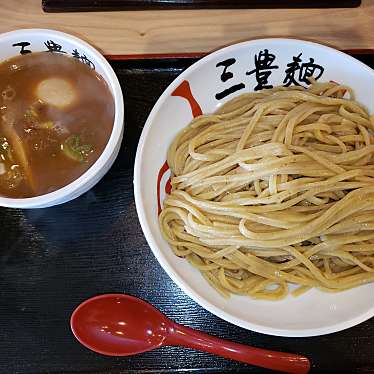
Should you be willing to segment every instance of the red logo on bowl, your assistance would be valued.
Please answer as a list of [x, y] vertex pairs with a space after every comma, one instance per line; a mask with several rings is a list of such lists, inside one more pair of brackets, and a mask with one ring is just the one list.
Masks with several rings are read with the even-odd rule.
[[[163, 191], [168, 195], [171, 191], [171, 183], [170, 170], [166, 160], [161, 167], [158, 174], [157, 181], [157, 194], [158, 214], [160, 214], [162, 209], [161, 203]], [[190, 106], [193, 118], [194, 118], [202, 114], [202, 111], [200, 106], [194, 97], [191, 90], [189, 82], [185, 80], [172, 92], [171, 96], [180, 97], [186, 99]], [[165, 177], [169, 174], [168, 178]]]

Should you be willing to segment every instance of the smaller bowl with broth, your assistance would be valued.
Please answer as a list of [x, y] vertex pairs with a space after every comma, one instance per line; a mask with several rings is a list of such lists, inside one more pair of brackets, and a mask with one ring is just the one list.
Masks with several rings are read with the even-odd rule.
[[35, 29], [24, 29], [0, 35], [0, 206], [20, 208], [39, 208], [55, 205], [74, 199], [95, 185], [111, 167], [119, 151], [123, 134], [123, 96], [118, 79], [109, 64], [100, 53], [83, 41], [67, 34], [51, 30]]

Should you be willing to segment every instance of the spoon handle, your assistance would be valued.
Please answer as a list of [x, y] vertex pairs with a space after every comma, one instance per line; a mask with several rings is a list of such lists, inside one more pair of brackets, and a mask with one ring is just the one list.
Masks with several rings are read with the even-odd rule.
[[278, 352], [249, 346], [236, 343], [212, 336], [188, 327], [174, 323], [168, 330], [168, 334], [164, 345], [178, 345], [222, 356], [226, 358], [265, 368], [296, 374], [306, 374], [310, 369], [310, 362], [305, 356], [289, 353]]

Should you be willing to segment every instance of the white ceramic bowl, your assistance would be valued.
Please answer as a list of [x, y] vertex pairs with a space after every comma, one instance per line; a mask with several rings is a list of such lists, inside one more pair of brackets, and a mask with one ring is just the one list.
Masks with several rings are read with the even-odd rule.
[[[51, 48], [60, 48], [57, 45], [61, 46], [61, 49], [71, 56], [76, 50], [85, 62], [91, 61], [95, 69], [105, 80], [114, 98], [115, 110], [115, 115], [112, 133], [106, 146], [103, 152], [96, 162], [83, 174], [79, 178], [67, 185], [53, 192], [35, 197], [19, 199], [0, 197], [0, 206], [16, 208], [40, 208], [60, 204], [76, 198], [94, 186], [106, 173], [112, 165], [118, 154], [121, 145], [123, 134], [123, 122], [124, 112], [122, 91], [118, 80], [112, 68], [102, 55], [95, 49], [85, 42], [75, 37], [68, 34], [52, 30], [42, 29], [24, 29], [5, 33], [0, 35], [0, 60], [4, 60], [19, 55], [22, 47], [12, 45], [25, 42], [30, 44], [22, 48], [34, 52], [47, 51], [48, 48], [45, 43]], [[83, 57], [86, 56], [87, 60]]]
[[[268, 334], [283, 336], [312, 336], [330, 333], [348, 328], [368, 319], [374, 315], [374, 284], [365, 285], [340, 293], [324, 293], [318, 290], [312, 290], [297, 298], [290, 296], [283, 300], [275, 302], [255, 300], [248, 297], [234, 296], [227, 300], [223, 299], [204, 279], [199, 272], [182, 259], [175, 256], [161, 235], [158, 223], [158, 203], [162, 206], [169, 173], [165, 164], [167, 149], [178, 132], [190, 122], [194, 114], [199, 112], [199, 105], [203, 113], [213, 112], [225, 101], [242, 92], [254, 90], [257, 84], [255, 66], [255, 55], [258, 60], [279, 68], [269, 69], [268, 85], [282, 85], [287, 77], [303, 81], [305, 71], [314, 70], [313, 74], [316, 78], [321, 74], [320, 80], [326, 81], [333, 80], [350, 86], [354, 89], [358, 101], [366, 105], [370, 112], [374, 114], [374, 71], [362, 63], [343, 53], [328, 47], [310, 42], [288, 39], [263, 39], [236, 44], [217, 51], [201, 59], [176, 78], [160, 97], [149, 116], [142, 133], [139, 143], [136, 157], [134, 183], [136, 205], [142, 229], [153, 252], [161, 265], [173, 280], [192, 298], [203, 307], [223, 319], [241, 327]], [[241, 87], [246, 86], [221, 100], [215, 96], [229, 87]], [[232, 63], [225, 72], [233, 74], [221, 76], [225, 66], [216, 65], [223, 61], [227, 64]], [[292, 76], [292, 67], [298, 68]], [[194, 99], [189, 94], [188, 85], [191, 92]], [[257, 78], [264, 77], [259, 74]]]

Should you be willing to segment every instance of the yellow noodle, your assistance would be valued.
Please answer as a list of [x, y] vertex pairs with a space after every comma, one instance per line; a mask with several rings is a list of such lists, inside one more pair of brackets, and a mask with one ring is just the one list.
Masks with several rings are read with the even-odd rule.
[[[300, 87], [281, 87], [241, 95], [226, 103], [216, 113], [198, 116], [176, 138], [169, 148], [167, 160], [172, 172], [172, 192], [165, 198], [159, 220], [162, 233], [176, 255], [186, 258], [223, 297], [235, 294], [270, 300], [278, 300], [290, 294], [297, 296], [315, 287], [328, 292], [341, 291], [374, 281], [374, 121], [365, 108], [354, 100], [353, 91], [348, 87], [332, 83], [318, 83], [314, 81], [307, 90]], [[298, 287], [289, 289], [290, 283]]]

